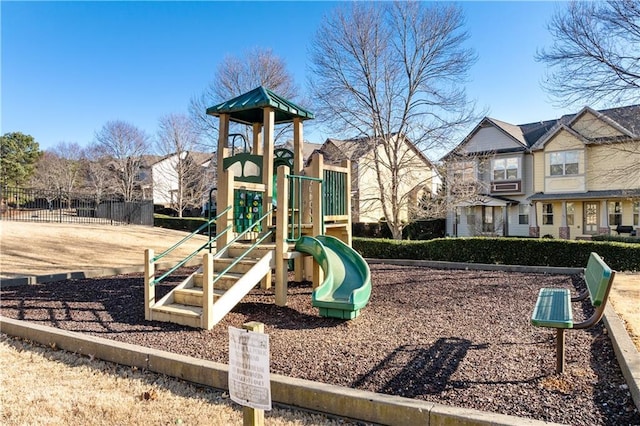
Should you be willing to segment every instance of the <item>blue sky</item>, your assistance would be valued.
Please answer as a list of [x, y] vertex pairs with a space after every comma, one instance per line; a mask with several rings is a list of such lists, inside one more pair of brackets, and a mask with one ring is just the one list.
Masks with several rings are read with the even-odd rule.
[[[286, 62], [299, 87], [304, 87], [307, 77], [308, 47], [323, 16], [337, 4], [330, 2], [4, 2], [0, 3], [1, 23], [1, 133], [17, 131], [33, 135], [44, 150], [62, 142], [74, 142], [85, 145], [92, 141], [95, 133], [108, 120], [125, 120], [152, 134], [156, 133], [158, 119], [168, 113], [186, 113], [191, 97], [202, 92], [212, 78], [218, 63], [228, 54], [238, 54], [252, 47], [270, 48]], [[467, 92], [492, 117], [516, 124], [554, 118], [572, 110], [555, 109], [548, 97], [539, 87], [544, 75], [544, 65], [533, 61], [536, 49], [552, 44], [545, 25], [562, 3], [552, 2], [462, 2], [472, 46], [480, 58], [471, 70]], [[304, 134], [311, 142], [323, 142], [329, 135], [315, 129]]]

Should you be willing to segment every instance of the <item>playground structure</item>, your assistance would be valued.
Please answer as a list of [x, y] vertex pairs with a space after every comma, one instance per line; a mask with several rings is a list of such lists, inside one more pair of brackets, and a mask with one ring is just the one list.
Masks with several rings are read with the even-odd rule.
[[[152, 250], [145, 250], [145, 319], [169, 322], [210, 329], [238, 304], [246, 294], [259, 283], [264, 290], [272, 287], [272, 272], [275, 271], [275, 304], [286, 307], [289, 263], [293, 263], [296, 281], [310, 280], [313, 284], [312, 305], [318, 308], [321, 316], [348, 319], [356, 318], [369, 299], [371, 291], [370, 273], [367, 263], [351, 247], [351, 177], [349, 160], [339, 166], [325, 165], [321, 153], [314, 153], [305, 168], [303, 160], [303, 120], [313, 119], [313, 114], [263, 87], [259, 87], [240, 96], [207, 109], [207, 114], [219, 117], [219, 136], [217, 154], [217, 197], [218, 215], [165, 252], [155, 256]], [[161, 276], [155, 277], [155, 262], [205, 228], [210, 229], [208, 242]], [[154, 286], [201, 252], [203, 261], [200, 269], [186, 279], [160, 300], [156, 301]], [[281, 148], [274, 149], [275, 124], [293, 123], [293, 151]], [[251, 126], [252, 144], [245, 143], [241, 152], [236, 152], [235, 140], [238, 135], [229, 133], [230, 121]], [[215, 222], [215, 235], [211, 230]]]

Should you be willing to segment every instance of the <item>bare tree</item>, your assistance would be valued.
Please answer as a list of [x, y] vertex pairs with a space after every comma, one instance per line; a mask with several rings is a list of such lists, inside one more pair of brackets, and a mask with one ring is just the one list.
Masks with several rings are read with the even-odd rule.
[[[191, 99], [189, 111], [194, 121], [206, 140], [217, 141], [218, 120], [206, 114], [207, 108], [247, 92], [259, 86], [263, 86], [290, 100], [297, 100], [298, 90], [294, 82], [293, 76], [287, 70], [285, 61], [271, 50], [256, 47], [245, 52], [241, 56], [229, 55], [219, 64], [211, 82], [200, 95]], [[214, 146], [214, 142], [209, 142]]]
[[70, 196], [82, 183], [82, 148], [76, 143], [59, 142], [53, 149], [44, 152], [36, 166], [36, 171], [33, 177], [32, 182], [36, 188], [50, 190], [57, 190], [67, 198], [67, 204], [70, 205]]
[[177, 115], [173, 114], [165, 116], [160, 119], [157, 141], [157, 149], [159, 154], [166, 156], [163, 162], [157, 164], [153, 171], [154, 199], [156, 192], [164, 198], [170, 200], [170, 207], [181, 217], [187, 208], [199, 207], [203, 199], [203, 194], [210, 183], [205, 176], [205, 171], [195, 149], [198, 145], [200, 135], [193, 123], [186, 115]]
[[107, 157], [111, 161], [110, 168], [112, 172], [118, 193], [123, 196], [125, 201], [133, 201], [139, 193], [141, 180], [139, 173], [142, 165], [142, 156], [149, 151], [149, 138], [146, 133], [129, 123], [122, 121], [109, 121], [95, 135], [97, 149], [101, 156]]
[[550, 67], [549, 75], [543, 86], [561, 105], [594, 104], [600, 101], [608, 101], [614, 103], [638, 102], [640, 98], [640, 0], [608, 0], [604, 2], [594, 2], [572, 1], [566, 10], [555, 15], [548, 26], [554, 40], [553, 47], [537, 52], [536, 59], [545, 63]]
[[111, 162], [110, 158], [103, 155], [97, 146], [93, 145], [86, 148], [83, 152], [84, 161], [83, 174], [83, 181], [85, 190], [93, 196], [95, 202], [98, 204], [109, 194], [116, 192], [116, 185], [114, 174], [111, 169]]
[[468, 70], [476, 59], [475, 54], [462, 46], [468, 36], [463, 30], [464, 19], [459, 8], [439, 3], [429, 5], [417, 2], [373, 3], [354, 2], [337, 9], [323, 21], [312, 46], [312, 71], [314, 75], [311, 85], [314, 99], [320, 106], [320, 114], [333, 130], [339, 133], [371, 138], [376, 141], [373, 166], [377, 173], [378, 194], [383, 211], [394, 238], [400, 239], [405, 224], [400, 212], [406, 209], [405, 200], [410, 199], [403, 191], [413, 191], [413, 186], [403, 182], [403, 178], [410, 175], [413, 159], [403, 147], [406, 135], [419, 149], [424, 151], [450, 143], [457, 129], [471, 122], [473, 105], [467, 101], [463, 84]]

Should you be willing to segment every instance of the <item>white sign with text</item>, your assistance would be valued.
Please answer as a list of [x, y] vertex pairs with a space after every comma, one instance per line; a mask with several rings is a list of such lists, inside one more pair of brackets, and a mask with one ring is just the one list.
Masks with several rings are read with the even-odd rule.
[[270, 374], [269, 369], [270, 362], [269, 335], [237, 328], [229, 327], [229, 392], [232, 400], [241, 405], [264, 410], [271, 410]]

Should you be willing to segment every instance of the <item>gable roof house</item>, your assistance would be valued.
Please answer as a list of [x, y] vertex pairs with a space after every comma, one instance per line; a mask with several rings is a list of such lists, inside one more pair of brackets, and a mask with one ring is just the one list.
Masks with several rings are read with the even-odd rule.
[[[380, 157], [385, 161], [386, 156], [379, 140], [367, 137], [344, 140], [332, 138], [327, 139], [319, 151], [323, 154], [325, 162], [329, 164], [339, 164], [345, 160], [351, 161], [352, 181], [351, 189], [352, 201], [352, 222], [378, 222], [385, 216], [382, 207], [380, 186], [378, 180], [378, 175], [375, 168], [375, 149]], [[398, 192], [401, 198], [401, 219], [406, 220], [415, 213], [412, 207], [416, 207], [421, 196], [435, 192], [440, 184], [440, 179], [436, 169], [428, 158], [405, 136], [394, 135], [403, 139], [403, 148], [399, 154], [404, 157], [400, 163], [402, 168], [400, 186]], [[388, 174], [388, 169], [381, 172], [383, 189], [388, 196], [390, 190], [390, 179], [385, 179]]]
[[556, 124], [555, 120], [515, 125], [491, 118], [486, 116], [463, 140], [459, 145], [443, 157], [447, 175], [447, 195], [453, 207], [447, 215], [447, 235], [462, 236], [489, 235], [510, 236], [524, 236], [529, 234], [528, 224], [529, 206], [526, 197], [533, 192], [532, 181], [529, 177], [533, 169], [533, 159], [529, 149], [539, 137]]
[[[512, 125], [486, 116], [457, 147], [443, 158], [447, 165], [449, 192], [454, 205], [447, 217], [447, 234], [459, 236], [484, 235], [517, 236], [532, 236], [549, 235], [562, 238], [595, 233], [609, 233], [609, 223], [628, 222], [637, 227], [637, 202], [631, 202], [640, 195], [640, 148], [637, 132], [640, 121], [640, 105], [599, 111], [586, 107], [577, 114], [566, 115], [558, 119], [519, 125]], [[613, 178], [635, 168], [635, 173], [623, 182]], [[612, 210], [615, 215], [608, 217], [607, 210]], [[599, 218], [595, 224], [594, 214]]]
[[578, 114], [563, 116], [555, 126], [535, 143], [531, 150], [534, 156], [533, 193], [528, 199], [532, 202], [532, 235], [549, 235], [562, 238], [586, 238], [595, 234], [623, 233], [637, 234], [640, 229], [640, 105], [636, 105], [597, 111], [585, 106]]

